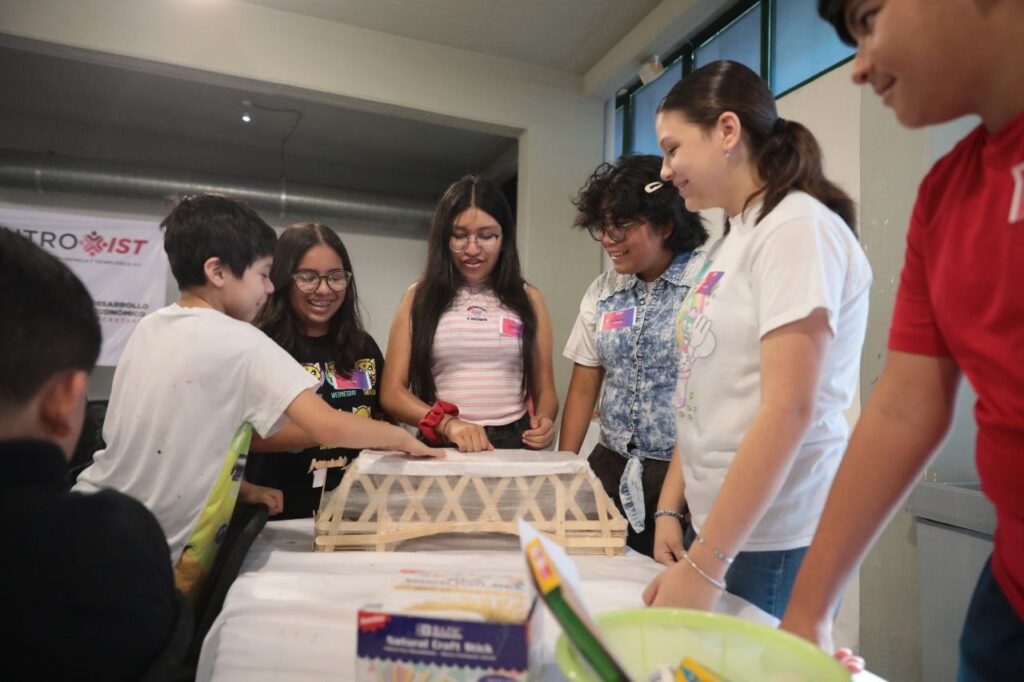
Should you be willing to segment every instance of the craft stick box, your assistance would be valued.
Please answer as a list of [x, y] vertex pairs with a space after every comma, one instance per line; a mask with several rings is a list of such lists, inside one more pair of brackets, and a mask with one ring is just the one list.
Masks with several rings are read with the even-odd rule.
[[534, 592], [524, 575], [453, 573], [423, 570], [406, 570], [395, 585], [358, 611], [356, 682], [510, 682], [530, 679], [531, 669], [536, 673], [541, 654], [540, 611]]

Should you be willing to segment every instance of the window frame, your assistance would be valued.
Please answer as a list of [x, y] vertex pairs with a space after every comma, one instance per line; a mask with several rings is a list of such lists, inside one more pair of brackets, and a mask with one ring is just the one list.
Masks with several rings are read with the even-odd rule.
[[[682, 73], [684, 77], [693, 71], [696, 51], [724, 31], [760, 2], [760, 20], [761, 26], [760, 45], [761, 65], [760, 75], [774, 91], [772, 80], [772, 47], [775, 33], [774, 16], [775, 5], [786, 0], [737, 0], [705, 28], [685, 40], [681, 46], [666, 55], [663, 61], [667, 69], [678, 61], [682, 61]], [[623, 108], [622, 154], [634, 154], [634, 120], [633, 95], [645, 85], [638, 78], [619, 90], [615, 97], [615, 108]], [[852, 60], [853, 54], [832, 64], [826, 65], [804, 80], [773, 96], [778, 99], [806, 85]]]

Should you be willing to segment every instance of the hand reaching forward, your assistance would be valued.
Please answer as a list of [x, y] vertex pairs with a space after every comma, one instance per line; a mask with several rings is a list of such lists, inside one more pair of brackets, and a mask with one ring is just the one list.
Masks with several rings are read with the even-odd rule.
[[445, 438], [457, 446], [460, 452], [474, 452], [489, 451], [494, 449], [487, 436], [484, 427], [473, 423], [456, 418], [452, 418], [443, 424], [442, 432]]

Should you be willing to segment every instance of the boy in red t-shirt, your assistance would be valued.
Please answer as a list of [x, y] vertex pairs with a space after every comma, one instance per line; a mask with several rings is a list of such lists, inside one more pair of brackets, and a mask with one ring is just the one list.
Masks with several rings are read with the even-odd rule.
[[960, 680], [1024, 680], [1024, 310], [1019, 274], [1024, 270], [1024, 0], [819, 0], [819, 11], [846, 41], [857, 46], [853, 77], [857, 84], [869, 84], [906, 127], [939, 124], [970, 113], [980, 116], [983, 123], [934, 166], [921, 185], [911, 220], [905, 263], [896, 302], [886, 364], [855, 429], [781, 626], [827, 647], [831, 646], [831, 612], [843, 587], [894, 510], [917, 480], [950, 426], [959, 380], [965, 375], [978, 395], [976, 459], [983, 490], [996, 506], [997, 518], [994, 553], [978, 582], [961, 639]]

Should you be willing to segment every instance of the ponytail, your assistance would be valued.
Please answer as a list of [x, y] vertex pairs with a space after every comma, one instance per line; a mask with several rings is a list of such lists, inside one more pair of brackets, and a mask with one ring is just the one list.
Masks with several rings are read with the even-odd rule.
[[748, 198], [745, 206], [760, 196], [763, 203], [757, 218], [758, 223], [792, 190], [803, 191], [817, 199], [842, 218], [856, 235], [856, 219], [854, 202], [844, 191], [824, 176], [821, 149], [811, 132], [801, 124], [778, 117], [774, 98], [764, 80], [746, 66], [734, 61], [723, 60], [710, 63], [691, 73], [675, 84], [659, 105], [657, 113], [677, 111], [689, 121], [706, 130], [713, 128], [723, 113], [732, 112], [739, 118], [755, 167], [765, 185]]
[[820, 147], [812, 133], [800, 123], [777, 117], [770, 133], [762, 146], [756, 153], [755, 162], [759, 177], [764, 180], [765, 186], [757, 194], [763, 195], [763, 204], [756, 221], [762, 220], [791, 190], [800, 190], [814, 197], [839, 216], [856, 233], [856, 212], [853, 200], [839, 187], [825, 177], [822, 166], [823, 156]]

